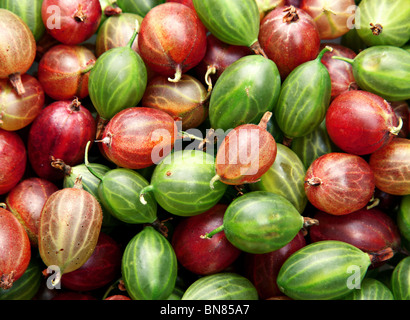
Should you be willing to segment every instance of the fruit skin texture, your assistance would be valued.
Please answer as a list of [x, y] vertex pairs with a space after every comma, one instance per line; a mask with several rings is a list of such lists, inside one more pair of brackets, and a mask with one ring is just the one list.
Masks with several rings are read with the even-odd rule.
[[399, 229], [401, 234], [406, 240], [410, 241], [410, 195], [407, 195], [402, 197], [400, 202], [399, 209], [397, 216], [397, 225]]
[[239, 59], [226, 68], [213, 88], [209, 104], [209, 118], [211, 126], [214, 130], [221, 129], [226, 131], [243, 124], [257, 124], [262, 118], [267, 111], [272, 111], [278, 100], [281, 87], [281, 82], [279, 72], [274, 62], [259, 55], [249, 55]]
[[306, 172], [306, 168], [298, 156], [289, 148], [279, 143], [277, 145], [277, 154], [274, 162], [265, 174], [261, 176], [260, 180], [250, 184], [250, 189], [254, 191], [266, 191], [275, 193], [283, 196], [293, 204], [298, 211], [302, 214], [307, 204], [307, 199], [304, 188], [304, 180]]
[[52, 103], [42, 110], [39, 116], [32, 123], [29, 133], [27, 145], [28, 157], [33, 169], [39, 177], [54, 181], [65, 178], [63, 172], [51, 166], [50, 162], [51, 158], [61, 159], [68, 165], [73, 166], [83, 161], [87, 142], [95, 138], [96, 127], [95, 120], [90, 111], [83, 106], [76, 99], [72, 101], [68, 100], [58, 101]]
[[98, 29], [102, 14], [102, 10], [99, 0], [44, 0], [42, 6], [42, 17], [44, 25], [46, 26], [47, 32], [60, 42], [64, 44], [73, 45], [82, 43], [91, 37]]
[[352, 90], [344, 93], [338, 96], [330, 105], [326, 115], [326, 129], [331, 139], [339, 148], [348, 153], [358, 155], [363, 155], [370, 154], [390, 143], [397, 134], [396, 128], [400, 124], [394, 111], [387, 101], [375, 94], [360, 90]]
[[311, 16], [317, 25], [321, 39], [324, 40], [331, 39], [335, 39], [344, 35], [350, 30], [349, 20], [353, 17], [355, 12], [351, 9], [355, 6], [355, 0], [335, 0], [331, 1], [325, 0], [303, 0], [300, 7]]
[[260, 299], [267, 299], [278, 296], [283, 296], [283, 294], [280, 290], [276, 282], [277, 276], [283, 263], [286, 261], [289, 256], [306, 245], [306, 240], [301, 230], [293, 240], [283, 247], [277, 250], [264, 254], [247, 254], [245, 257], [245, 264], [246, 276], [254, 285], [258, 291]]
[[31, 254], [31, 249], [29, 239], [26, 232], [23, 227], [17, 219], [10, 211], [0, 208], [0, 288], [5, 289], [10, 289], [12, 286], [14, 281], [18, 280], [25, 272], [30, 262]]
[[[360, 19], [358, 19], [356, 29], [359, 36], [368, 46], [385, 45], [390, 45], [400, 47], [404, 45], [410, 38], [410, 28], [409, 24], [410, 6], [408, 0], [399, 0], [395, 1], [383, 0], [379, 1], [363, 0], [358, 4], [358, 10], [360, 10]], [[371, 23], [376, 26], [380, 25], [382, 28], [382, 32], [376, 35], [372, 32]]]
[[319, 225], [314, 225], [309, 228], [309, 235], [312, 242], [328, 240], [337, 240], [346, 242], [351, 244], [365, 252], [370, 253], [374, 253], [390, 247], [396, 253], [400, 248], [401, 240], [401, 236], [395, 222], [390, 216], [376, 208], [368, 209], [364, 208], [346, 215], [337, 216], [318, 211], [313, 217], [319, 221]]
[[315, 160], [307, 170], [305, 178], [305, 190], [308, 200], [318, 209], [327, 213], [335, 215], [341, 215], [350, 213], [361, 209], [368, 204], [373, 195], [375, 187], [375, 177], [368, 163], [362, 158], [356, 155], [336, 152], [332, 152], [324, 155]]
[[38, 78], [46, 94], [54, 100], [67, 100], [76, 98], [82, 99], [88, 96], [88, 84], [89, 74], [88, 68], [94, 65], [96, 58], [93, 52], [84, 46], [76, 45], [65, 45], [61, 44], [53, 47], [46, 52], [39, 62], [38, 71]]
[[2, 44], [0, 47], [0, 79], [4, 79], [15, 73], [23, 74], [28, 71], [34, 61], [36, 53], [36, 43], [33, 35], [31, 31], [21, 18], [9, 10], [4, 9], [0, 9], [0, 30], [2, 30], [0, 37], [0, 43]]
[[246, 124], [238, 126], [229, 132], [219, 147], [216, 157], [216, 175], [223, 183], [231, 185], [240, 185], [246, 183], [252, 183], [260, 179], [262, 175], [266, 173], [273, 164], [276, 158], [277, 152], [277, 145], [274, 138], [266, 129], [267, 123], [271, 117], [271, 113], [267, 112], [258, 125], [252, 124]]
[[349, 295], [344, 298], [344, 300], [394, 300], [393, 294], [389, 287], [379, 280], [371, 278], [365, 278], [361, 283], [360, 289], [356, 289], [352, 291]]
[[226, 238], [223, 232], [218, 233], [210, 239], [202, 239], [201, 236], [211, 231], [223, 223], [223, 216], [228, 205], [222, 204], [217, 204], [207, 211], [201, 214], [187, 218], [179, 222], [173, 233], [172, 241], [172, 245], [174, 249], [178, 260], [185, 268], [194, 273], [200, 275], [205, 275], [212, 274], [223, 271], [231, 265], [239, 256], [241, 251], [232, 245]]
[[410, 300], [410, 287], [408, 279], [409, 279], [410, 261], [410, 257], [405, 257], [396, 265], [392, 273], [391, 278], [391, 286], [392, 290], [395, 300]]
[[321, 50], [326, 46], [329, 46], [333, 49], [332, 52], [326, 52], [320, 61], [324, 64], [328, 71], [331, 79], [331, 101], [335, 99], [339, 95], [344, 92], [358, 89], [354, 76], [352, 66], [342, 61], [340, 61], [331, 58], [334, 56], [343, 56], [353, 60], [356, 56], [356, 53], [352, 50], [347, 47], [343, 46], [339, 44], [325, 42], [320, 45]]
[[1, 168], [0, 175], [0, 195], [8, 193], [20, 180], [23, 176], [26, 169], [27, 159], [27, 154], [25, 145], [21, 137], [15, 132], [10, 132], [0, 128], [0, 164]]
[[266, 15], [261, 22], [259, 37], [259, 41], [261, 46], [269, 58], [274, 61], [278, 68], [283, 81], [297, 66], [308, 61], [315, 59], [319, 53], [320, 45], [320, 38], [318, 29], [312, 17], [303, 10], [298, 8], [293, 19], [289, 21], [286, 20], [289, 13], [283, 11], [290, 8], [282, 6], [276, 8]]
[[67, 188], [61, 189], [51, 195], [45, 203], [41, 213], [39, 226], [38, 245], [40, 255], [45, 265], [48, 266], [54, 265], [60, 268], [61, 275], [79, 269], [90, 257], [95, 249], [99, 236], [101, 228], [103, 216], [101, 206], [94, 196], [82, 189], [81, 184], [76, 185], [72, 188]]
[[387, 193], [400, 196], [409, 195], [410, 193], [410, 140], [403, 138], [394, 138], [389, 144], [382, 148], [371, 154], [369, 162], [371, 168], [374, 173], [376, 187]]
[[113, 48], [99, 56], [89, 75], [89, 96], [99, 116], [104, 120], [108, 120], [121, 111], [127, 108], [135, 107], [140, 101], [146, 88], [147, 82], [147, 69], [142, 59], [131, 47], [135, 40], [136, 32], [136, 30], [126, 46]]
[[[211, 82], [211, 90], [212, 88], [212, 84], [215, 84], [217, 80], [226, 69], [230, 65], [234, 62], [243, 57], [252, 54], [252, 52], [249, 47], [244, 46], [240, 46], [230, 45], [220, 40], [210, 33], [207, 37], [207, 49], [206, 53], [204, 57], [198, 65], [194, 68], [195, 73], [200, 80], [204, 80], [206, 83]], [[212, 69], [209, 79], [205, 78], [209, 69]]]
[[[174, 76], [173, 81], [178, 81], [181, 75], [196, 66], [202, 59], [206, 52], [206, 32], [205, 28], [193, 10], [183, 4], [175, 3], [165, 3], [157, 6], [150, 10], [141, 23], [138, 39], [138, 45], [141, 56], [145, 63], [154, 71], [168, 77]], [[163, 48], [167, 48], [164, 52]]]
[[[136, 19], [140, 25], [142, 21], [142, 17], [140, 15], [129, 13], [124, 12], [114, 16], [110, 16], [106, 23], [102, 24], [97, 34], [96, 41], [96, 45], [95, 52], [97, 57], [110, 49], [118, 47], [126, 46], [133, 34], [136, 24]], [[135, 52], [139, 53], [138, 45], [138, 41], [136, 40], [132, 43], [132, 48]]]
[[322, 122], [325, 118], [327, 110], [329, 106], [331, 95], [331, 79], [328, 71], [321, 61], [323, 55], [332, 48], [325, 47], [314, 60], [305, 62], [293, 69], [284, 81], [283, 81], [278, 101], [273, 111], [276, 120], [285, 137], [290, 140], [298, 137], [302, 137], [314, 131]]
[[45, 98], [43, 87], [39, 81], [34, 77], [27, 74], [21, 75], [21, 80], [25, 89], [25, 93], [18, 95], [10, 83], [8, 79], [0, 79], [0, 128], [10, 131], [15, 131], [24, 128], [33, 122], [36, 117], [40, 114], [44, 106]]
[[367, 48], [361, 51], [354, 59], [344, 60], [352, 64], [354, 77], [359, 87], [363, 90], [376, 94], [389, 101], [398, 101], [410, 99], [410, 67], [407, 63], [410, 58], [410, 53], [401, 48], [392, 46], [379, 45]]
[[236, 273], [228, 272], [222, 272], [216, 274], [204, 276], [194, 282], [190, 285], [182, 296], [181, 300], [258, 300], [258, 294], [256, 289], [250, 281], [243, 276]]
[[196, 11], [201, 20], [208, 30], [216, 37], [227, 44], [250, 47], [258, 41], [259, 26], [260, 22], [259, 10], [255, 1], [249, 0], [236, 1], [224, 0], [192, 0]]
[[206, 120], [208, 114], [207, 91], [201, 82], [192, 76], [184, 74], [178, 82], [169, 82], [165, 76], [157, 76], [150, 80], [144, 93], [141, 103], [143, 107], [155, 108], [166, 112], [172, 116], [177, 121], [181, 121], [182, 130], [186, 130], [192, 128], [196, 128]]
[[102, 148], [104, 153], [110, 161], [121, 167], [131, 169], [140, 169], [145, 168], [157, 163], [171, 151], [177, 136], [177, 128], [174, 120], [170, 115], [163, 111], [151, 108], [141, 107], [127, 108], [117, 113], [107, 124], [102, 135]]
[[175, 253], [171, 245], [168, 240], [151, 226], [146, 226], [143, 230], [133, 237], [127, 245], [124, 252], [122, 260], [122, 276], [128, 293], [133, 300], [160, 300], [167, 299], [172, 292], [175, 286], [177, 275], [177, 261]]
[[64, 274], [61, 280], [64, 288], [75, 291], [89, 291], [98, 289], [116, 280], [120, 275], [122, 252], [120, 245], [111, 237], [104, 233], [100, 233], [96, 247], [89, 259], [78, 269], [69, 273]]
[[[278, 274], [277, 283], [281, 291], [287, 296], [295, 300], [322, 300], [339, 299], [348, 294], [353, 290], [349, 288], [349, 277], [355, 276], [356, 281], [361, 281], [364, 277], [371, 262], [369, 255], [350, 244], [340, 241], [327, 240], [310, 244], [297, 251], [288, 258], [282, 266]], [[352, 271], [348, 269], [353, 266], [358, 267]]]
[[167, 211], [175, 215], [182, 216], [193, 216], [204, 212], [212, 208], [222, 198], [228, 186], [220, 181], [216, 181], [212, 190], [209, 183], [215, 173], [215, 159], [212, 154], [198, 150], [176, 150], [163, 159], [155, 168], [151, 178], [151, 185], [141, 191], [142, 194], [152, 191], [158, 204]]
[[3, 8], [13, 12], [21, 18], [25, 22], [32, 32], [34, 37], [36, 41], [39, 41], [44, 34], [45, 30], [41, 15], [41, 9], [43, 0], [22, 0], [18, 1], [8, 0], [0, 0], [0, 8]]
[[25, 229], [29, 237], [31, 246], [37, 247], [38, 243], [38, 230], [40, 217], [42, 209], [46, 201], [54, 192], [58, 191], [58, 187], [53, 183], [45, 179], [34, 177], [30, 177], [19, 182], [7, 195], [6, 200], [7, 207], [19, 220]]
[[223, 229], [228, 240], [238, 248], [245, 252], [257, 254], [264, 254], [281, 248], [290, 242], [302, 228], [304, 223], [304, 219], [292, 204], [288, 200], [281, 196], [270, 192], [258, 191], [252, 191], [232, 201], [225, 213], [223, 221]]

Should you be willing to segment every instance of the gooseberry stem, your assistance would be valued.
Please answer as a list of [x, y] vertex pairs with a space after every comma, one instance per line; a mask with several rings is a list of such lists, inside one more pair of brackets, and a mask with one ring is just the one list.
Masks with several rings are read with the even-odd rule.
[[174, 78], [170, 78], [169, 76], [168, 81], [175, 83], [180, 81], [182, 76], [182, 68], [180, 64], [178, 64], [176, 68]]
[[91, 143], [91, 141], [88, 141], [86, 146], [85, 153], [85, 158], [84, 163], [87, 168], [90, 172], [91, 173], [97, 178], [102, 181], [103, 177], [103, 176], [97, 173], [89, 164], [88, 157], [88, 153], [89, 147]]
[[135, 20], [136, 24], [135, 30], [134, 31], [127, 45], [127, 47], [132, 48], [132, 46], [139, 32], [139, 24], [138, 20]]
[[399, 123], [397, 127], [393, 127], [390, 131], [391, 134], [393, 135], [397, 135], [399, 134], [401, 130], [403, 125], [403, 121], [401, 117], [397, 117], [399, 118]]
[[354, 63], [354, 59], [350, 59], [345, 57], [337, 56], [332, 56], [332, 60], [333, 59], [344, 61], [348, 63], [352, 64]]
[[200, 236], [201, 239], [209, 239], [211, 238], [216, 234], [222, 231], [223, 231], [224, 227], [223, 223], [222, 225], [216, 228], [210, 232]]

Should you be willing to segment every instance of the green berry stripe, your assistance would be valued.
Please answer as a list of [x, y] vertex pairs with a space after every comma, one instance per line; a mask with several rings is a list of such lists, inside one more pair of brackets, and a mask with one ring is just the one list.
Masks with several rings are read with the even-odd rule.
[[152, 8], [165, 2], [165, 0], [117, 0], [116, 3], [123, 11], [125, 13], [132, 13], [137, 14], [143, 17], [148, 13], [148, 11], [152, 9]]
[[277, 153], [275, 161], [266, 173], [262, 176], [258, 182], [250, 184], [251, 191], [266, 191], [278, 194], [284, 197], [292, 203], [298, 211], [302, 214], [307, 204], [307, 199], [304, 187], [306, 171], [305, 167], [301, 160], [296, 153], [289, 148], [277, 142]]
[[270, 60], [258, 55], [252, 55], [240, 58], [229, 66], [222, 74], [216, 83], [213, 89], [209, 105], [209, 117], [212, 128], [227, 130], [232, 129], [239, 125], [251, 123], [258, 124], [265, 112], [272, 111], [278, 100], [281, 86], [281, 79], [276, 64]]
[[410, 300], [410, 257], [406, 257], [399, 262], [394, 269], [391, 278], [391, 282], [392, 290], [395, 300]]
[[222, 197], [228, 186], [219, 181], [214, 184], [214, 189], [211, 188], [209, 183], [215, 174], [215, 158], [210, 154], [206, 152], [195, 150], [180, 150], [172, 153], [163, 159], [156, 167], [151, 178], [151, 184], [140, 192], [144, 199], [146, 194], [153, 193], [158, 204], [164, 209], [173, 214], [181, 216], [193, 216], [205, 212], [215, 205]]
[[131, 169], [117, 168], [106, 173], [102, 178], [98, 191], [99, 197], [104, 207], [116, 218], [121, 221], [134, 224], [145, 223], [153, 223], [157, 218], [157, 204], [152, 194], [148, 194], [145, 199], [146, 199], [147, 205], [142, 204], [139, 197], [140, 190], [149, 185], [148, 181], [140, 174]]
[[313, 243], [308, 245], [297, 251], [288, 258], [282, 266], [277, 278], [277, 283], [280, 290], [286, 295], [295, 300], [322, 300], [339, 299], [350, 293], [355, 284], [363, 279], [371, 262], [369, 255], [352, 245], [339, 241], [327, 240]]
[[258, 295], [256, 289], [252, 283], [246, 278], [238, 274], [226, 272], [228, 273], [219, 273], [202, 277], [191, 284], [187, 289], [181, 299], [182, 300], [258, 300]]
[[[389, 0], [381, 0], [377, 1], [369, 0], [364, 0], [359, 4], [357, 12], [360, 14], [360, 19], [357, 20], [358, 25], [356, 29], [359, 36], [368, 46], [385, 45], [390, 45], [400, 47], [404, 45], [410, 38], [409, 28], [410, 4], [408, 0], [397, 0], [393, 1]], [[380, 33], [375, 35], [370, 24], [382, 28]], [[375, 30], [377, 34], [377, 29]]]
[[394, 297], [390, 289], [384, 284], [380, 281], [372, 278], [364, 278], [361, 284], [360, 289], [356, 289], [352, 290], [352, 293], [347, 296], [344, 300], [394, 300]]
[[258, 39], [260, 20], [259, 11], [256, 2], [253, 0], [243, 0], [239, 1], [225, 0], [193, 0], [194, 6], [199, 17], [207, 29], [216, 37], [227, 44], [251, 47]]
[[309, 61], [302, 64], [293, 70], [287, 77], [283, 83], [278, 102], [274, 110], [274, 114], [277, 122], [286, 137], [290, 139], [307, 135], [316, 129], [323, 121], [330, 102], [331, 92], [331, 82], [329, 74], [326, 68], [321, 62], [321, 58], [325, 52], [329, 51], [329, 47], [325, 47], [315, 60]]
[[151, 226], [146, 226], [143, 230], [133, 237], [126, 247], [122, 259], [122, 275], [127, 291], [132, 299], [137, 300], [163, 300], [168, 298], [172, 293], [175, 287], [177, 275], [177, 261], [175, 253], [169, 241]]
[[267, 253], [281, 248], [291, 241], [301, 229], [304, 223], [304, 219], [293, 205], [286, 199], [282, 196], [274, 193], [262, 191], [252, 191], [234, 200], [228, 207], [225, 213], [223, 221], [223, 229], [228, 240], [236, 247], [245, 252], [257, 254]]

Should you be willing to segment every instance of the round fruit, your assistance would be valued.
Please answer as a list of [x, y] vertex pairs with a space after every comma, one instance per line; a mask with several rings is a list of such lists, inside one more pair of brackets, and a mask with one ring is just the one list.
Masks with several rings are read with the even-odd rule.
[[117, 279], [120, 275], [122, 252], [120, 245], [111, 237], [104, 233], [100, 233], [95, 249], [89, 259], [77, 270], [64, 274], [61, 279], [61, 283], [64, 288], [75, 291], [89, 291], [101, 288]]
[[363, 50], [353, 59], [349, 59], [344, 57], [334, 56], [333, 59], [343, 60], [352, 65], [354, 77], [358, 86], [362, 89], [378, 95], [389, 101], [398, 101], [410, 99], [410, 73], [410, 67], [407, 63], [410, 58], [410, 52], [398, 47], [382, 45], [377, 45]]
[[6, 203], [8, 208], [19, 220], [25, 229], [29, 237], [31, 245], [36, 247], [38, 244], [38, 230], [41, 212], [44, 205], [47, 200], [54, 192], [58, 191], [58, 187], [53, 183], [45, 179], [35, 177], [31, 177], [23, 180], [16, 185], [8, 194], [6, 198]]
[[302, 231], [300, 231], [293, 240], [283, 247], [277, 250], [264, 254], [249, 254], [245, 255], [245, 262], [246, 276], [254, 285], [258, 291], [260, 299], [267, 299], [279, 296], [283, 296], [283, 293], [280, 291], [276, 282], [279, 271], [284, 262], [289, 258], [289, 256], [306, 245], [306, 241]]
[[334, 56], [341, 56], [352, 59], [356, 58], [356, 53], [352, 50], [346, 47], [339, 44], [325, 42], [321, 44], [321, 50], [327, 46], [331, 47], [333, 50], [324, 54], [321, 61], [324, 64], [328, 71], [331, 79], [331, 100], [332, 100], [342, 93], [347, 91], [359, 89], [354, 77], [352, 66], [346, 63], [331, 58]]
[[149, 167], [155, 163], [159, 163], [161, 159], [170, 153], [173, 147], [177, 134], [177, 129], [175, 121], [170, 115], [163, 111], [151, 108], [139, 107], [131, 107], [118, 112], [107, 124], [102, 135], [102, 150], [109, 160], [121, 167], [131, 169], [139, 169]]
[[183, 267], [192, 272], [199, 275], [205, 275], [217, 273], [222, 271], [229, 267], [239, 256], [241, 251], [230, 243], [226, 238], [223, 232], [218, 233], [210, 239], [202, 239], [201, 235], [211, 231], [222, 224], [224, 214], [227, 208], [226, 204], [218, 204], [207, 211], [201, 214], [184, 219], [178, 223], [173, 233], [172, 241], [172, 245], [175, 251], [178, 261]]
[[332, 152], [324, 155], [316, 159], [307, 170], [305, 178], [305, 190], [308, 200], [318, 209], [327, 213], [335, 215], [344, 215], [361, 209], [369, 203], [373, 196], [375, 185], [375, 178], [372, 170], [367, 162], [359, 156], [345, 153]]
[[374, 172], [376, 187], [387, 193], [401, 196], [410, 194], [410, 140], [402, 138], [394, 138], [389, 144], [373, 153], [370, 157], [369, 163], [372, 170]]
[[100, 233], [103, 216], [101, 206], [94, 196], [82, 189], [81, 176], [73, 188], [66, 188], [59, 190], [51, 195], [47, 200], [43, 207], [39, 223], [38, 246], [40, 255], [43, 261], [46, 266], [57, 266], [59, 269], [59, 276], [54, 281], [53, 285], [58, 285], [62, 275], [78, 269], [89, 259], [95, 249]]
[[306, 172], [306, 168], [298, 156], [289, 148], [281, 144], [277, 144], [277, 154], [274, 162], [265, 174], [260, 177], [260, 180], [250, 184], [250, 189], [254, 191], [266, 191], [278, 194], [284, 197], [292, 203], [298, 211], [302, 214], [307, 204], [307, 199], [304, 188], [304, 180]]
[[[281, 82], [278, 70], [274, 62], [259, 55], [249, 55], [239, 59], [227, 67], [213, 88], [209, 104], [209, 119], [212, 128], [216, 130], [220, 129], [227, 131], [243, 124], [247, 124], [251, 123], [255, 124], [259, 123], [263, 116], [268, 111], [272, 111], [278, 100], [281, 88]], [[269, 86], [265, 85], [269, 82]]]
[[172, 116], [177, 121], [181, 121], [182, 130], [196, 128], [204, 122], [208, 115], [208, 95], [206, 90], [202, 83], [192, 76], [183, 74], [178, 82], [169, 82], [166, 76], [155, 76], [148, 84], [141, 101], [142, 107], [146, 107], [158, 109], [166, 112]]
[[61, 44], [53, 47], [44, 54], [39, 63], [38, 70], [38, 78], [46, 94], [54, 100], [67, 100], [76, 98], [82, 99], [88, 96], [88, 82], [90, 69], [94, 66], [96, 58], [93, 52], [84, 46], [76, 45], [65, 45]]
[[315, 59], [319, 53], [320, 43], [320, 39], [319, 32], [315, 23], [310, 15], [303, 10], [292, 6], [286, 7], [281, 6], [274, 9], [261, 21], [259, 36], [259, 41], [261, 46], [269, 58], [274, 61], [278, 68], [283, 81], [288, 76], [290, 72], [303, 63]]
[[2, 168], [0, 172], [0, 194], [6, 194], [18, 183], [25, 173], [27, 161], [27, 154], [25, 145], [21, 137], [15, 132], [6, 131], [0, 128], [0, 167]]
[[233, 185], [240, 185], [246, 183], [252, 183], [257, 181], [261, 176], [267, 172], [274, 162], [277, 154], [277, 146], [273, 137], [267, 130], [267, 123], [272, 116], [272, 112], [266, 112], [258, 125], [252, 124], [247, 124], [241, 125], [235, 128], [228, 133], [219, 147], [216, 157], [216, 175], [212, 178], [211, 187], [215, 180], [219, 180], [226, 184]]
[[29, 239], [25, 230], [16, 217], [9, 211], [0, 207], [0, 288], [6, 290], [12, 288], [14, 282], [22, 276], [26, 270], [30, 262], [31, 256], [31, 249]]
[[175, 253], [171, 245], [166, 238], [151, 226], [147, 226], [130, 240], [125, 249], [122, 260], [122, 276], [127, 291], [131, 298], [135, 300], [160, 300], [167, 299], [171, 294], [175, 286], [177, 277], [177, 261]]
[[141, 56], [146, 64], [154, 71], [168, 77], [170, 81], [178, 82], [182, 74], [193, 68], [201, 61], [205, 54], [206, 50], [206, 31], [204, 26], [199, 19], [194, 10], [182, 4], [169, 2], [161, 4], [155, 7], [149, 11], [142, 21], [138, 38], [138, 45]]
[[288, 200], [281, 196], [270, 192], [258, 191], [254, 191], [245, 194], [231, 202], [226, 211], [223, 220], [223, 224], [217, 228], [202, 237], [211, 239], [213, 235], [223, 230], [227, 238], [234, 246], [247, 253], [262, 254], [277, 250], [289, 243], [304, 226], [305, 219]]
[[368, 209], [364, 208], [346, 215], [337, 216], [321, 212], [316, 213], [313, 217], [321, 223], [313, 226], [309, 229], [309, 235], [312, 242], [328, 240], [337, 240], [347, 242], [368, 253], [376, 253], [388, 248], [395, 252], [400, 251], [401, 240], [401, 236], [395, 222], [390, 216], [376, 208]]
[[31, 31], [27, 25], [19, 16], [8, 10], [4, 9], [0, 9], [0, 75], [0, 79], [9, 79], [19, 95], [25, 93], [25, 89], [21, 82], [21, 75], [27, 72], [33, 64], [36, 54], [36, 42]]
[[258, 300], [258, 294], [256, 289], [250, 281], [243, 276], [236, 273], [228, 272], [223, 272], [215, 274], [204, 276], [193, 282], [184, 293], [181, 300]]
[[319, 31], [320, 37], [322, 40], [339, 38], [348, 32], [352, 25], [352, 19], [355, 15], [355, 0], [335, 0], [331, 1], [325, 0], [303, 0], [300, 7], [310, 15], [311, 15], [317, 26]]
[[21, 77], [21, 81], [25, 89], [25, 93], [18, 95], [15, 90], [7, 79], [0, 79], [0, 128], [9, 131], [16, 131], [26, 127], [33, 122], [36, 117], [40, 114], [44, 106], [45, 97], [43, 88], [40, 82], [34, 77], [24, 73]]
[[99, 26], [102, 14], [102, 9], [99, 0], [43, 0], [42, 7], [42, 19], [48, 33], [53, 37], [63, 44], [72, 45], [79, 44], [89, 39], [97, 30]]
[[360, 18], [356, 20], [356, 28], [359, 36], [368, 46], [385, 45], [390, 45], [400, 47], [404, 45], [410, 39], [409, 24], [408, 18], [410, 14], [409, 0], [399, 0], [395, 1], [383, 0], [378, 1], [362, 0], [358, 6], [357, 10], [360, 15]]
[[278, 274], [277, 283], [281, 291], [287, 296], [295, 300], [322, 300], [339, 299], [349, 294], [364, 278], [371, 263], [370, 256], [354, 246], [341, 241], [326, 240], [310, 244], [300, 249], [290, 256], [282, 266]]
[[51, 164], [52, 159], [60, 159], [68, 165], [73, 166], [83, 161], [87, 142], [95, 138], [96, 127], [95, 120], [90, 111], [78, 101], [79, 99], [56, 101], [45, 107], [33, 122], [30, 128], [27, 145], [28, 157], [32, 168], [39, 177], [54, 181], [64, 178], [64, 174], [61, 170], [54, 168]]
[[390, 143], [395, 136], [400, 132], [402, 125], [389, 103], [379, 96], [372, 93], [360, 90], [352, 90], [339, 95], [329, 106], [326, 116], [326, 129], [332, 141], [341, 149], [346, 152], [351, 154], [362, 155], [370, 154]]
[[0, 7], [8, 10], [14, 13], [20, 17], [27, 25], [32, 32], [35, 40], [38, 41], [41, 39], [45, 32], [45, 28], [44, 24], [42, 20], [41, 12], [42, 4], [43, 0], [22, 0], [18, 1], [0, 0]]
[[140, 194], [142, 200], [145, 204], [144, 195], [149, 192], [153, 192], [155, 198], [158, 204], [169, 213], [180, 216], [192, 216], [200, 214], [212, 208], [222, 197], [227, 189], [227, 185], [219, 181], [215, 181], [213, 190], [210, 186], [209, 182], [215, 174], [215, 160], [214, 156], [207, 152], [196, 150], [175, 150], [161, 161], [155, 168], [151, 178], [151, 184], [143, 189]]
[[[130, 40], [133, 34], [135, 29], [136, 21], [138, 21], [139, 27], [142, 21], [142, 17], [136, 14], [128, 13], [121, 13], [121, 14], [112, 16], [108, 18], [106, 23], [104, 22], [101, 26], [97, 34], [95, 45], [96, 56], [98, 57], [107, 51], [113, 48], [126, 46]], [[139, 52], [138, 45], [137, 36], [131, 47], [134, 51]]]
[[259, 44], [258, 37], [260, 26], [260, 19], [258, 7], [255, 1], [251, 0], [234, 1], [226, 0], [193, 0], [194, 7], [198, 15], [205, 26], [211, 33], [220, 40], [228, 44], [249, 47], [256, 53], [265, 55]]

